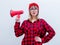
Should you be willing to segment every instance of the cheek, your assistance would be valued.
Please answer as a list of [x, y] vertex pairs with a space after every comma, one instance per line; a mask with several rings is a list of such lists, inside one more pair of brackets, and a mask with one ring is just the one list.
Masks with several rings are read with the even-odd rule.
[[33, 10], [31, 10], [30, 13], [33, 13]]
[[31, 9], [30, 13], [34, 12], [32, 11]]
[[38, 14], [38, 10], [35, 10], [35, 13]]

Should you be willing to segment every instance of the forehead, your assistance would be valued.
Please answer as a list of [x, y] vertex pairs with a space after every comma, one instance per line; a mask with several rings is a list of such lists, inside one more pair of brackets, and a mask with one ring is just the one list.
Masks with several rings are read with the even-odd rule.
[[33, 6], [30, 7], [32, 8], [38, 8], [38, 7], [33, 5]]

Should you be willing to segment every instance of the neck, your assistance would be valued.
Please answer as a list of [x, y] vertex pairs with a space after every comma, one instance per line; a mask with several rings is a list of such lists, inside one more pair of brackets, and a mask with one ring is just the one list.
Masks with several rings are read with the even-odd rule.
[[31, 17], [32, 20], [37, 19], [36, 15], [35, 17]]

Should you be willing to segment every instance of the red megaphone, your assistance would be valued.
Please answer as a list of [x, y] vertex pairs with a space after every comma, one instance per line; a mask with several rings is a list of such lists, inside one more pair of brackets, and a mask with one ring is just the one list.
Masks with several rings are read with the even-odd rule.
[[23, 14], [23, 10], [16, 11], [10, 10], [10, 13], [11, 17], [16, 16], [14, 15], [19, 15]]

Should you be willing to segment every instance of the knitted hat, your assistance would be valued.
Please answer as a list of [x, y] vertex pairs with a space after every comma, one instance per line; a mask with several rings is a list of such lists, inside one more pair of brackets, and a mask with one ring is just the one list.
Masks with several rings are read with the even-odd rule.
[[39, 7], [37, 3], [30, 3], [29, 5], [29, 9], [33, 6], [37, 6], [39, 10]]

